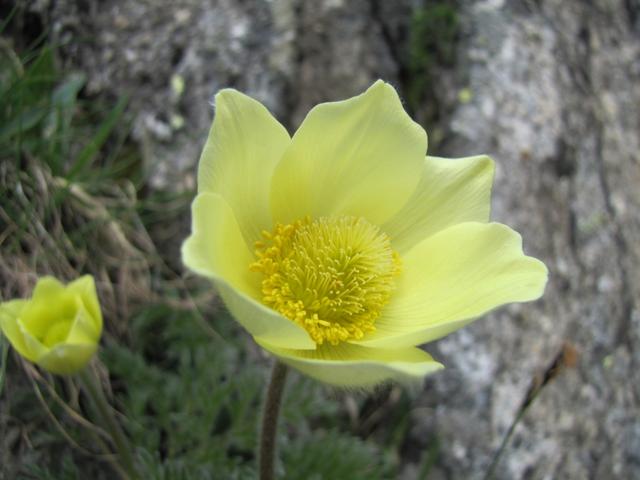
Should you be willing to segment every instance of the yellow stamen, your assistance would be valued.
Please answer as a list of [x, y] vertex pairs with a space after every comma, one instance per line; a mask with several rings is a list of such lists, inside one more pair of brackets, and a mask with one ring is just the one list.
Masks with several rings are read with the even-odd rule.
[[287, 225], [277, 224], [272, 232], [263, 232], [263, 239], [255, 243], [257, 260], [251, 264], [250, 269], [263, 274], [262, 289], [264, 303], [305, 328], [316, 343], [321, 344], [326, 341], [335, 345], [344, 341], [363, 338], [364, 334], [375, 330], [374, 323], [395, 287], [394, 279], [400, 272], [400, 258], [391, 247], [389, 237], [364, 219], [348, 216], [324, 217], [312, 220], [308, 217]]

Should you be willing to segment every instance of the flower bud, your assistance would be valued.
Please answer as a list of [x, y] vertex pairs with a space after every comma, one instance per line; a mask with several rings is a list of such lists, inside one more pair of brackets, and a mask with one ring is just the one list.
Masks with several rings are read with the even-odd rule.
[[38, 280], [30, 300], [20, 299], [12, 300], [0, 304], [0, 328], [11, 344], [24, 358], [55, 374], [67, 375], [81, 370], [90, 360], [96, 351], [101, 334], [103, 321], [93, 277], [88, 274], [65, 286], [53, 277], [46, 276]]

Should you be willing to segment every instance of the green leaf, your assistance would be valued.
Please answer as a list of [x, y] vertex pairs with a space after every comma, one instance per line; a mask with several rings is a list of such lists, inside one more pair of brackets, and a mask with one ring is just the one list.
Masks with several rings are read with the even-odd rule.
[[4, 125], [0, 127], [0, 142], [6, 141], [19, 134], [22, 134], [34, 127], [47, 115], [47, 108], [37, 107], [22, 112], [15, 118], [14, 118]]
[[65, 107], [74, 106], [79, 92], [82, 89], [86, 82], [86, 75], [82, 73], [73, 73], [66, 78], [64, 82], [55, 88], [52, 94], [52, 102], [55, 107]]
[[298, 440], [281, 449], [285, 465], [284, 478], [288, 480], [331, 480], [335, 479], [366, 480], [385, 479], [394, 477], [388, 458], [371, 444], [354, 437], [331, 430], [327, 432], [313, 432], [310, 437]]

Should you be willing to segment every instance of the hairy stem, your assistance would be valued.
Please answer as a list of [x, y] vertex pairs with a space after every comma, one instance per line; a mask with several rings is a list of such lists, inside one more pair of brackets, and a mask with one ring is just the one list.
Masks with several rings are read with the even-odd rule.
[[272, 480], [275, 478], [274, 473], [274, 464], [276, 436], [279, 415], [282, 396], [288, 370], [286, 366], [280, 362], [276, 361], [273, 367], [269, 383], [264, 402], [261, 433], [260, 439], [259, 464], [260, 480]]

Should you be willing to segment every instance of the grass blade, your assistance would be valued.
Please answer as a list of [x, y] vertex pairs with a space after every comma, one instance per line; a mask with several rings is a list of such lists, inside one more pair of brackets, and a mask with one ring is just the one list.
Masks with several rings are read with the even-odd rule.
[[69, 180], [73, 179], [92, 163], [95, 158], [122, 116], [128, 102], [128, 98], [120, 98], [105, 120], [100, 126], [96, 134], [93, 138], [81, 151], [78, 155], [73, 165], [69, 171], [67, 176]]

